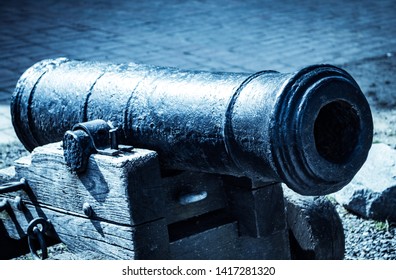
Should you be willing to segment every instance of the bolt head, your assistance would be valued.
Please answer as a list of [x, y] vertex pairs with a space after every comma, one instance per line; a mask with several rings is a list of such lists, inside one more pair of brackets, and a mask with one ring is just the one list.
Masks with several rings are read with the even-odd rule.
[[86, 202], [83, 204], [83, 208], [82, 206], [84, 214], [88, 217], [92, 217], [93, 215], [93, 210], [91, 205], [87, 202]]
[[16, 207], [19, 211], [23, 211], [24, 210], [24, 206], [25, 206], [23, 201], [22, 200], [20, 196], [16, 196], [14, 200]]

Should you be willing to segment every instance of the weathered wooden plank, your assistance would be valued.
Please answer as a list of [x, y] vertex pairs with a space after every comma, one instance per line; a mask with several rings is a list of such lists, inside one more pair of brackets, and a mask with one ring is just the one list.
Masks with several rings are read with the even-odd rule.
[[63, 223], [53, 225], [61, 241], [68, 245], [69, 250], [73, 252], [92, 251], [107, 257], [105, 259], [165, 259], [169, 258], [169, 246], [166, 225], [164, 219], [132, 227], [127, 227], [111, 224], [106, 222], [90, 220], [87, 221], [82, 218], [65, 215], [61, 215], [55, 218]]
[[235, 259], [239, 254], [237, 246], [238, 246], [238, 231], [236, 221], [218, 226], [190, 236], [174, 241], [170, 243], [170, 253], [172, 259], [202, 259], [200, 260], [208, 259], [212, 260], [231, 259]]
[[290, 250], [289, 243], [288, 234], [287, 230], [281, 230], [265, 236], [258, 238], [246, 236], [241, 236], [238, 241], [239, 241], [239, 245], [238, 250], [239, 254], [237, 258], [239, 259], [254, 260], [283, 260], [290, 259]]
[[[210, 174], [195, 172], [182, 172], [181, 174], [171, 177], [163, 178], [162, 185], [166, 194], [165, 198], [166, 212], [166, 216], [168, 224], [183, 220], [200, 215], [226, 207], [226, 199], [223, 186], [223, 183], [219, 175]], [[192, 198], [191, 203], [187, 203], [189, 198]], [[195, 198], [201, 199], [197, 201], [194, 201]]]
[[[290, 259], [290, 250], [287, 229], [274, 231], [269, 234], [260, 237], [240, 236], [238, 230], [238, 224], [236, 221], [226, 222], [228, 218], [222, 219], [220, 214], [217, 218], [212, 219], [211, 214], [206, 214], [204, 219], [200, 219], [195, 221], [202, 230], [198, 230], [191, 234], [187, 232], [192, 230], [185, 227], [185, 232], [183, 236], [175, 240], [171, 239], [175, 236], [170, 236], [171, 240], [170, 249], [172, 259], [258, 259]], [[178, 228], [182, 231], [182, 226]], [[171, 231], [168, 232], [171, 235]]]
[[[37, 217], [41, 217], [50, 220], [57, 237], [61, 241], [66, 244], [69, 250], [74, 253], [78, 253], [86, 251], [91, 251], [97, 256], [101, 256], [101, 259], [165, 259], [169, 258], [169, 241], [166, 223], [164, 218], [144, 224], [133, 226], [127, 226], [101, 221], [89, 219], [82, 216], [76, 216], [69, 213], [62, 212], [62, 209], [53, 209], [26, 204], [24, 211], [20, 211], [14, 208], [15, 207], [12, 203], [7, 213], [3, 213], [1, 218], [9, 235], [14, 234], [22, 238], [26, 236], [26, 229], [30, 220]], [[9, 213], [14, 213], [14, 218], [4, 216]]]
[[275, 232], [287, 229], [284, 200], [281, 184], [274, 184], [257, 188], [240, 187], [236, 185], [230, 185], [229, 179], [225, 187], [228, 198], [231, 211], [238, 221], [240, 234], [253, 237], [265, 237]]
[[156, 152], [140, 149], [134, 149], [132, 153], [127, 153], [117, 156], [109, 156], [96, 154], [91, 156], [89, 160], [87, 171], [82, 174], [77, 174], [70, 171], [65, 164], [60, 143], [54, 143], [36, 148], [31, 155], [16, 161], [16, 172], [18, 176], [26, 178], [32, 192], [27, 194], [23, 192], [17, 193], [24, 199], [42, 205], [47, 205], [75, 213], [84, 215], [83, 204], [88, 203], [92, 208], [94, 218], [127, 225], [139, 224], [164, 217], [164, 197], [163, 190], [160, 185], [160, 178], [159, 165]]

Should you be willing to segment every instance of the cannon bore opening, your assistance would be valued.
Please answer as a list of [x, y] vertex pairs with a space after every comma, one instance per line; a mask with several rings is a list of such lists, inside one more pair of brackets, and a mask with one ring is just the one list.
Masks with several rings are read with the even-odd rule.
[[358, 115], [355, 109], [348, 103], [341, 100], [337, 100], [327, 104], [321, 108], [314, 124], [314, 135], [316, 148], [319, 154], [325, 159], [330, 162], [338, 164], [346, 162], [353, 152], [358, 142], [360, 131], [360, 124]]

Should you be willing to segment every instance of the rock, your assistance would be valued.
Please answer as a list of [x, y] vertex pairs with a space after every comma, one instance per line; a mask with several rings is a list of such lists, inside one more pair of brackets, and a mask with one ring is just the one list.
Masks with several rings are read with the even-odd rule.
[[343, 205], [346, 209], [363, 217], [368, 219], [381, 220], [396, 221], [396, 150], [384, 144], [373, 144], [368, 156], [367, 161], [349, 184], [341, 190], [331, 195], [336, 199], [339, 204]]

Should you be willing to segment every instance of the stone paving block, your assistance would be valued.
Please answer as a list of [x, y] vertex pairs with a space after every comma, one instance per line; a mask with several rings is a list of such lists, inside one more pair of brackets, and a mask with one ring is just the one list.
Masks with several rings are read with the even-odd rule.
[[16, 80], [14, 81], [9, 81], [4, 87], [0, 87], [0, 100], [10, 102], [11, 100], [11, 95], [13, 92], [17, 81]]
[[10, 110], [9, 105], [6, 105], [0, 104], [0, 145], [4, 144], [13, 143], [19, 141], [14, 131], [11, 121]]
[[14, 81], [15, 80], [15, 76], [14, 72], [6, 68], [0, 68], [0, 87], [7, 87], [5, 86], [9, 85], [10, 81]]
[[0, 114], [1, 118], [0, 123], [0, 129], [1, 129], [7, 126], [8, 127], [12, 127], [11, 123], [10, 106], [8, 105], [0, 105]]
[[1, 89], [0, 87], [0, 105], [4, 104], [8, 105], [10, 103], [11, 99], [12, 90], [10, 89]]
[[[24, 71], [38, 61], [33, 60], [24, 54], [17, 56], [15, 55], [4, 60], [4, 65], [13, 72], [13, 80], [17, 80]], [[1, 61], [0, 59], [0, 65], [1, 63], [2, 59]]]

